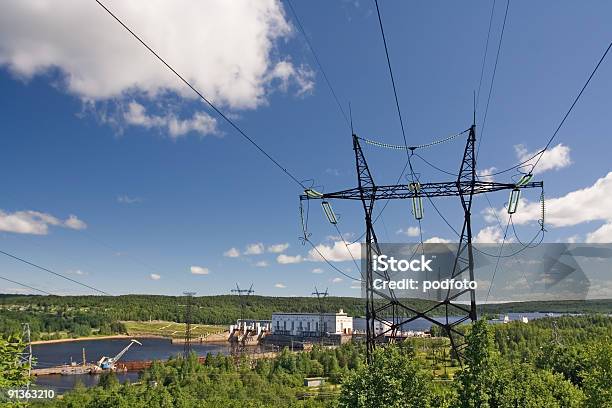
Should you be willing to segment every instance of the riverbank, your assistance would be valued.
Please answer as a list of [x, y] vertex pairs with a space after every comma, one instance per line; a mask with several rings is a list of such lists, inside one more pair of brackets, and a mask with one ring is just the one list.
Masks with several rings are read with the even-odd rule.
[[[73, 338], [67, 338], [47, 340], [42, 340], [32, 341], [31, 344], [34, 345], [48, 344], [61, 343], [74, 342], [96, 340], [126, 339], [136, 337], [132, 335], [119, 334], [117, 335], [89, 336]], [[138, 337], [153, 338], [167, 338], [160, 335], [138, 335]]]

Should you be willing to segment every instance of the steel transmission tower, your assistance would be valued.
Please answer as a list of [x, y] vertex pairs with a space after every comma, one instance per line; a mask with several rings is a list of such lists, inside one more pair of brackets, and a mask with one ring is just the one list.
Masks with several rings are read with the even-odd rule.
[[324, 330], [324, 300], [328, 295], [328, 291], [326, 288], [325, 292], [320, 292], [315, 286], [315, 291], [311, 294], [317, 297], [319, 313], [319, 324], [318, 328], [319, 342], [323, 344]]
[[22, 335], [21, 340], [26, 344], [24, 350], [20, 353], [19, 360], [20, 365], [26, 365], [28, 369], [28, 380], [27, 387], [29, 390], [31, 374], [32, 366], [32, 356], [31, 333], [29, 323], [22, 323]]
[[[519, 183], [502, 183], [477, 180], [475, 147], [476, 141], [476, 128], [473, 124], [469, 130], [466, 144], [457, 179], [452, 181], [428, 183], [412, 182], [408, 184], [386, 185], [376, 185], [369, 168], [357, 135], [353, 134], [353, 147], [355, 155], [358, 187], [329, 193], [319, 193], [312, 190], [306, 190], [299, 200], [324, 199], [361, 200], [365, 215], [366, 232], [365, 237], [365, 273], [361, 273], [365, 284], [366, 310], [366, 332], [367, 360], [371, 363], [374, 348], [387, 337], [391, 342], [396, 339], [398, 330], [405, 324], [420, 318], [425, 319], [434, 325], [441, 327], [449, 338], [456, 356], [460, 359], [464, 344], [458, 344], [458, 338], [464, 335], [455, 327], [469, 320], [473, 321], [477, 320], [475, 289], [465, 289], [451, 295], [450, 288], [445, 298], [425, 311], [420, 311], [409, 305], [409, 299], [398, 299], [391, 289], [387, 294], [373, 287], [374, 274], [385, 280], [390, 280], [387, 272], [373, 271], [372, 259], [381, 253], [373, 224], [372, 215], [377, 200], [404, 199], [420, 200], [424, 197], [430, 198], [443, 197], [460, 197], [464, 218], [450, 279], [465, 278], [474, 281], [474, 261], [472, 249], [471, 211], [473, 196], [480, 194], [504, 190], [511, 190], [518, 193], [525, 188], [543, 188], [543, 182], [530, 182], [531, 176]], [[440, 314], [442, 308], [445, 319], [441, 322], [433, 318], [433, 312]], [[453, 322], [448, 317], [461, 314], [459, 319]], [[469, 295], [469, 303], [458, 298]], [[376, 332], [377, 322], [382, 329]], [[413, 151], [418, 147], [409, 147]], [[375, 302], [376, 295], [380, 299]]]
[[188, 358], [191, 352], [191, 333], [192, 311], [192, 299], [196, 292], [182, 292], [186, 297], [185, 320], [186, 327], [185, 330], [184, 349], [183, 354], [184, 358]]
[[[254, 293], [253, 284], [247, 289], [241, 289], [238, 283], [236, 283], [236, 289], [233, 289], [229, 292], [237, 294], [239, 298], [240, 308], [240, 321], [238, 327], [238, 337], [237, 346], [236, 350], [232, 350], [236, 354], [241, 355], [244, 350], [244, 339], [246, 339], [247, 331], [247, 326], [245, 320], [245, 314], [246, 308], [248, 301], [248, 296]], [[241, 335], [242, 325], [244, 325], [244, 336], [242, 342], [240, 338]]]

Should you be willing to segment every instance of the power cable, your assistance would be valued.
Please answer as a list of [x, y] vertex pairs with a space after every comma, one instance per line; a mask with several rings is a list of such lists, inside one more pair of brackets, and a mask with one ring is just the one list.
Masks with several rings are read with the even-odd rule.
[[570, 114], [597, 71], [612, 47], [612, 43], [611, 41], [588, 78], [561, 121], [553, 134], [549, 139], [545, 147], [527, 159], [511, 167], [491, 174], [492, 175], [501, 174], [524, 166], [538, 156], [537, 162], [531, 167], [530, 173], [532, 173], [546, 150], [548, 149]]
[[569, 115], [580, 98], [601, 64], [604, 60], [612, 46], [612, 42], [611, 41], [585, 83], [571, 105], [569, 109], [561, 121], [553, 134], [548, 141], [532, 168], [530, 172], [531, 174], [541, 159], [543, 155], [544, 151], [548, 149]]
[[[380, 30], [384, 46], [388, 69], [392, 85], [398, 116], [400, 123], [404, 145], [407, 157], [407, 163], [410, 169], [412, 181], [414, 184], [415, 175], [411, 160], [411, 155], [415, 149], [409, 149], [408, 145], [402, 116], [395, 82], [388, 48], [383, 24], [378, 3], [378, 0], [374, 0], [377, 12]], [[419, 232], [422, 239], [422, 228], [420, 220], [419, 222]], [[423, 243], [421, 240], [421, 246]], [[404, 171], [403, 169], [402, 176]]]
[[333, 97], [339, 109], [341, 114], [349, 127], [352, 127], [350, 122], [330, 81], [322, 65], [314, 48], [311, 43], [301, 22], [292, 4], [291, 0], [286, 0], [297, 24], [313, 56], [315, 61], [318, 66]]
[[496, 0], [494, 0], [492, 6], [490, 16], [488, 29], [483, 58], [482, 63], [480, 76], [477, 94], [476, 103], [475, 105], [477, 109], [479, 103], [479, 99], [484, 72], [487, 55], [493, 19], [496, 2]]
[[233, 121], [222, 112], [188, 81], [179, 73], [154, 50], [146, 43], [120, 19], [99, 0], [94, 1], [101, 7], [151, 53], [173, 73], [212, 109], [267, 158], [277, 167], [282, 171], [303, 189], [306, 189], [305, 185], [260, 146], [250, 137]]
[[484, 134], [489, 107], [491, 97], [495, 79], [499, 58], [503, 40], [508, 13], [509, 8], [510, 0], [507, 0], [503, 22], [496, 55], [493, 71], [488, 94], [484, 116], [483, 121], [481, 133], [478, 143], [476, 154], [476, 160], [478, 157]]
[[16, 284], [29, 289], [48, 295], [54, 296], [53, 294], [41, 289], [36, 288], [20, 282], [9, 279], [5, 277], [0, 276], [0, 279], [7, 281], [11, 283]]
[[44, 271], [72, 282], [82, 286], [93, 290], [97, 292], [108, 296], [112, 296], [111, 294], [104, 291], [98, 289], [94, 287], [83, 283], [52, 270], [31, 262], [4, 251], [0, 250], [0, 254], [3, 254], [9, 257]]

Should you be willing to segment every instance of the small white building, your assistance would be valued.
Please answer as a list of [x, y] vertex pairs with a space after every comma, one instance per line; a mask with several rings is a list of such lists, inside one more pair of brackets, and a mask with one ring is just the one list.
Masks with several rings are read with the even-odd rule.
[[322, 314], [316, 313], [285, 313], [277, 312], [272, 314], [272, 334], [299, 336], [318, 336], [321, 334], [351, 334], [353, 329], [353, 318], [349, 316], [341, 309], [336, 313], [326, 313]]

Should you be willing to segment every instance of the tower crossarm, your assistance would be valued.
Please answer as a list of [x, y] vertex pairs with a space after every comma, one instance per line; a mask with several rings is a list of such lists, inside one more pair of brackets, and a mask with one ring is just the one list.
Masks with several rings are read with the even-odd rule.
[[[459, 196], [461, 193], [468, 194], [471, 187], [471, 181], [459, 182], [454, 181], [450, 182], [437, 182], [420, 184], [419, 189], [411, 188], [411, 184], [386, 185], [370, 187], [361, 187], [365, 196], [375, 200], [402, 199], [408, 199], [416, 197], [450, 197]], [[518, 185], [513, 183], [505, 183], [481, 181], [474, 181], [474, 195], [505, 190], [535, 188], [542, 188], [543, 182], [539, 181], [526, 183], [522, 185]], [[337, 199], [358, 200], [362, 199], [360, 187], [335, 192], [325, 193], [318, 197], [314, 197], [304, 194], [300, 196], [300, 200], [319, 199]]]

